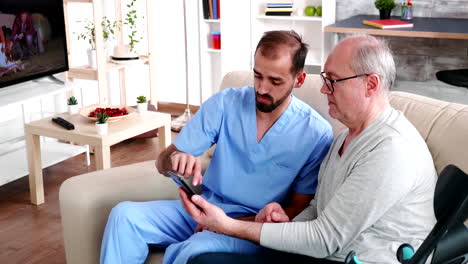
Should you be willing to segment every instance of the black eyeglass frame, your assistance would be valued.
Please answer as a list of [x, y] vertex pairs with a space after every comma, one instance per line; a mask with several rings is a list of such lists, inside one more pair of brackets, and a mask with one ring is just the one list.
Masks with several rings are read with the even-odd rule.
[[[331, 80], [327, 78], [324, 76], [325, 72], [321, 72], [320, 75], [322, 79], [323, 83], [325, 83], [328, 89], [329, 89], [333, 94], [334, 90], [333, 84], [337, 82], [343, 81], [351, 79], [365, 76], [369, 76], [371, 74], [361, 74], [345, 78], [335, 80]], [[330, 82], [330, 86], [329, 84]]]

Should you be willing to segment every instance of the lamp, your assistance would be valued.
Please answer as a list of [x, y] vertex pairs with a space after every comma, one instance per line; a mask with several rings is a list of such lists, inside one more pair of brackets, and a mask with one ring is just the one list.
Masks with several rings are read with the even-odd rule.
[[188, 123], [192, 116], [189, 105], [189, 100], [188, 67], [188, 55], [187, 36], [186, 15], [186, 5], [185, 0], [182, 0], [183, 4], [184, 29], [185, 51], [185, 72], [186, 80], [185, 78], [186, 84], [186, 108], [183, 114], [172, 121], [171, 126], [172, 131], [179, 132], [181, 131], [184, 126]]

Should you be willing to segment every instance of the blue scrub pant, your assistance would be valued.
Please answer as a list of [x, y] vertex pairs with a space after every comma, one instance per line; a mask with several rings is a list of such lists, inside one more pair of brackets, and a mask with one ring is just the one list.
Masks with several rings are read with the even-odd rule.
[[102, 263], [116, 264], [123, 263], [127, 264], [142, 263], [146, 260], [149, 250], [148, 245], [155, 245], [159, 247], [166, 247], [163, 263], [187, 263], [191, 258], [206, 252], [225, 252], [249, 254], [259, 252], [262, 247], [249, 241], [207, 231], [193, 233], [197, 224], [190, 215], [185, 212], [180, 201], [153, 201], [149, 202], [122, 202], [112, 209], [105, 230], [102, 243], [100, 261]]

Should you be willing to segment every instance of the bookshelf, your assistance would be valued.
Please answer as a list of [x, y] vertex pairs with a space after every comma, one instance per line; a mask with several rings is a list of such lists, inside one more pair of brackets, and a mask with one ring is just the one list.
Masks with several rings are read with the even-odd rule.
[[[303, 41], [309, 45], [309, 50], [305, 64], [305, 72], [316, 74], [320, 72], [326, 58], [324, 54], [326, 49], [326, 45], [324, 35], [324, 28], [328, 25], [335, 23], [336, 0], [293, 0], [293, 11], [291, 16], [265, 16], [265, 10], [267, 3], [272, 1], [264, 0], [256, 1], [252, 0], [251, 3], [252, 28], [251, 33], [252, 47], [253, 47], [251, 56], [253, 57], [256, 45], [265, 31], [276, 30], [294, 30], [303, 37]], [[303, 11], [308, 5], [317, 6], [322, 6], [322, 16], [305, 16]]]
[[[251, 29], [251, 15], [250, 10], [251, 4], [251, 0], [240, 0], [236, 1], [224, 0], [219, 0], [220, 19], [204, 18], [204, 3], [214, 0], [199, 0], [200, 54], [201, 76], [202, 89], [201, 90], [201, 102], [203, 102], [219, 90], [222, 79], [227, 72], [239, 70], [252, 70], [251, 45], [250, 35]], [[210, 32], [219, 31], [221, 34], [221, 49], [213, 49]]]
[[[199, 8], [199, 35], [201, 52], [200, 53], [201, 81], [202, 85], [201, 90], [201, 101], [203, 102], [216, 92], [220, 84], [222, 76], [221, 75], [221, 68], [223, 37], [223, 33], [221, 30], [222, 19], [220, 18], [215, 19], [212, 11], [207, 4], [217, 0], [198, 0]], [[212, 43], [211, 32], [221, 32], [221, 49], [214, 49]], [[221, 5], [218, 9], [221, 10]]]

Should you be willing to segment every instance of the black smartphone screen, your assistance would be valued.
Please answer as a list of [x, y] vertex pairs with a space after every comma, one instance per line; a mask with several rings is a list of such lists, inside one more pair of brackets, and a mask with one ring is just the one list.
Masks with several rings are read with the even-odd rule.
[[194, 192], [187, 183], [185, 183], [179, 175], [171, 171], [168, 171], [168, 174], [170, 177], [178, 186], [183, 188], [186, 193], [189, 197], [193, 196], [195, 194]]

